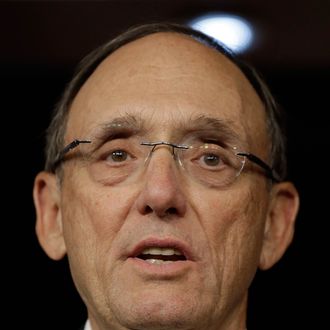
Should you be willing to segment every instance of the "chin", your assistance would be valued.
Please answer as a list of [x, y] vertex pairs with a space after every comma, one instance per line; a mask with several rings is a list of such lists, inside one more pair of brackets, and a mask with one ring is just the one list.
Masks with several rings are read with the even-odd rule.
[[128, 328], [139, 329], [144, 329], [153, 330], [160, 329], [164, 330], [167, 329], [171, 330], [176, 329], [186, 329], [192, 327], [192, 318], [192, 313], [179, 309], [175, 306], [170, 306], [166, 307], [162, 304], [157, 304], [159, 305], [147, 306], [144, 305], [142, 309], [134, 310], [133, 309], [131, 317], [128, 323]]
[[[122, 325], [128, 328], [139, 329], [160, 330], [188, 329], [194, 327], [196, 327], [200, 320], [204, 319], [198, 305], [198, 300], [194, 298], [183, 297], [173, 294], [172, 295], [167, 292], [167, 294], [156, 293], [148, 295], [148, 294], [136, 300], [135, 299], [131, 300], [131, 304], [127, 304], [124, 308], [120, 308], [122, 321]], [[136, 301], [133, 306], [132, 301]]]

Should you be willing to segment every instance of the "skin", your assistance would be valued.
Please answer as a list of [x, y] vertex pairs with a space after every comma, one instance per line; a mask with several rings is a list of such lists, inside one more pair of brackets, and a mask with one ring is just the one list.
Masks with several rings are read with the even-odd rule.
[[[67, 253], [75, 284], [88, 309], [88, 314], [93, 330], [110, 329], [214, 329], [232, 330], [245, 329], [248, 288], [258, 267], [266, 269], [278, 261], [291, 241], [299, 202], [297, 192], [291, 183], [285, 182], [270, 186], [265, 176], [256, 171], [244, 171], [232, 185], [223, 189], [205, 186], [186, 177], [176, 165], [167, 148], [158, 148], [140, 178], [128, 184], [119, 183], [106, 186], [94, 181], [85, 169], [73, 161], [65, 163], [60, 186], [54, 174], [42, 172], [35, 178], [34, 197], [37, 213], [37, 234], [41, 245], [51, 258], [60, 259]], [[127, 114], [134, 115], [145, 122], [147, 138], [151, 141], [176, 141], [179, 135], [174, 123], [188, 126], [191, 120], [202, 115], [224, 120], [238, 137], [237, 142], [246, 151], [252, 152], [268, 162], [269, 142], [266, 129], [264, 108], [256, 93], [241, 72], [225, 57], [187, 37], [171, 33], [157, 33], [127, 44], [104, 60], [80, 90], [71, 107], [65, 140], [67, 144], [76, 138], [86, 138], [100, 125]], [[194, 258], [177, 271], [161, 275], [155, 271], [148, 272], [128, 261], [127, 256], [141, 240], [151, 237], [161, 239], [176, 239], [187, 245]]]

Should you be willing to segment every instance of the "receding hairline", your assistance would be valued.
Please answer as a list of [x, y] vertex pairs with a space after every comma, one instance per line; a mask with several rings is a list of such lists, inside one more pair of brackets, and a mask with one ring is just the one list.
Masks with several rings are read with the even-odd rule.
[[[201, 57], [199, 51], [197, 56], [196, 54], [196, 50], [200, 50], [207, 53], [214, 58], [214, 63], [218, 63], [222, 62], [228, 65], [229, 70], [233, 70], [232, 72], [241, 80], [248, 85], [259, 100], [263, 104], [262, 100], [251, 83], [242, 70], [228, 55], [220, 52], [211, 45], [196, 39], [194, 36], [181, 33], [177, 31], [161, 31], [159, 32], [154, 32], [137, 38], [122, 45], [110, 53], [102, 59], [80, 87], [71, 102], [73, 102], [81, 89], [92, 76], [106, 63], [122, 58], [122, 52], [125, 52], [125, 56], [130, 56], [130, 54], [127, 50], [132, 50], [132, 57], [134, 57], [134, 52], [141, 47], [147, 46], [150, 53], [154, 48], [156, 53], [158, 51], [157, 58], [159, 54], [159, 50], [156, 47], [158, 43], [160, 47], [176, 50], [178, 54], [182, 54], [184, 50], [193, 57], [196, 55], [194, 60], [202, 62], [205, 57], [203, 53]], [[186, 41], [186, 43], [176, 42], [177, 40]], [[172, 44], [174, 48], [169, 48], [167, 47]], [[163, 57], [167, 57], [165, 53]]]
[[[201, 48], [209, 50], [215, 54], [221, 55], [230, 62], [237, 66], [231, 60], [231, 59], [226, 56], [215, 49], [210, 45], [205, 43], [200, 40], [197, 40], [194, 36], [186, 34], [176, 31], [158, 31], [142, 36], [141, 36], [122, 45], [105, 57], [105, 59], [116, 53], [122, 49], [129, 47], [135, 44], [149, 42], [150, 40], [161, 43], [163, 41], [170, 42], [174, 39], [181, 39], [185, 40], [190, 44], [195, 45]], [[184, 44], [180, 43], [173, 43], [173, 45], [176, 49]], [[100, 62], [101, 63], [104, 61]]]
[[[142, 62], [144, 61], [144, 55], [150, 58], [150, 54], [156, 53], [155, 59], [157, 60], [159, 54], [161, 55], [162, 47], [164, 47], [164, 58], [168, 57], [170, 62], [176, 56], [184, 53], [184, 56], [189, 56], [197, 63], [197, 67], [207, 64], [216, 66], [219, 70], [215, 73], [214, 77], [218, 77], [222, 81], [222, 75], [228, 77], [232, 82], [239, 95], [244, 95], [244, 99], [247, 98], [253, 100], [260, 110], [265, 115], [263, 118], [264, 120], [266, 116], [263, 102], [251, 84], [239, 67], [224, 55], [219, 52], [208, 45], [205, 45], [191, 37], [177, 32], [156, 32], [132, 41], [122, 46], [111, 53], [97, 66], [95, 70], [86, 80], [74, 98], [72, 103], [74, 104], [82, 89], [95, 74], [100, 76], [96, 79], [103, 79], [110, 71], [110, 80], [112, 73], [125, 70], [125, 63], [121, 62], [122, 58], [126, 60], [131, 61], [135, 64], [139, 65], [139, 60], [135, 63], [135, 56], [140, 57]], [[186, 42], [178, 44], [177, 40], [185, 40]], [[190, 70], [190, 63], [186, 66], [188, 71]], [[156, 47], [159, 42], [161, 44], [160, 49]], [[196, 54], [193, 51], [197, 49], [201, 49]], [[185, 49], [182, 53], [181, 45]], [[107, 66], [103, 72], [103, 65]], [[248, 93], [243, 91], [248, 88]], [[169, 53], [165, 53], [168, 48]], [[264, 124], [266, 127], [266, 122], [263, 120]], [[127, 48], [133, 46], [133, 49]], [[193, 45], [191, 49], [189, 45]], [[121, 53], [122, 50], [126, 53]], [[145, 63], [148, 63], [148, 59]], [[81, 107], [77, 107], [79, 110]]]

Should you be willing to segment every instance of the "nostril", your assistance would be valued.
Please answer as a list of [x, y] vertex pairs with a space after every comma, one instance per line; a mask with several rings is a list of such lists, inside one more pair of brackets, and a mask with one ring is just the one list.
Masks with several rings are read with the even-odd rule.
[[144, 209], [144, 213], [145, 215], [153, 213], [155, 210], [155, 213], [159, 216], [165, 216], [178, 214], [178, 212], [177, 208], [173, 207], [171, 207], [167, 209], [164, 211], [160, 211], [158, 212], [148, 205], [146, 205]]
[[176, 208], [172, 207], [168, 209], [167, 208], [166, 213], [172, 215], [173, 214], [177, 214], [178, 213]]
[[152, 208], [148, 205], [146, 205], [144, 212], [146, 214], [152, 213], [153, 212]]

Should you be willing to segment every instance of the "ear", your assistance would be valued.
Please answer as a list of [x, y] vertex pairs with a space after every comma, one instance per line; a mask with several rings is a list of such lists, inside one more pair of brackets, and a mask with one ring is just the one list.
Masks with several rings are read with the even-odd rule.
[[264, 238], [261, 253], [259, 267], [264, 270], [271, 267], [282, 257], [292, 240], [294, 232], [294, 226], [299, 206], [299, 196], [297, 191], [293, 184], [289, 182], [283, 182], [272, 186], [271, 199], [267, 215], [264, 232]]
[[61, 212], [60, 205], [60, 193], [56, 177], [55, 175], [47, 172], [40, 172], [37, 176], [34, 183], [33, 195], [37, 218], [36, 225], [36, 233], [40, 244], [49, 257], [55, 260], [61, 259], [66, 254], [66, 249], [63, 236]]

